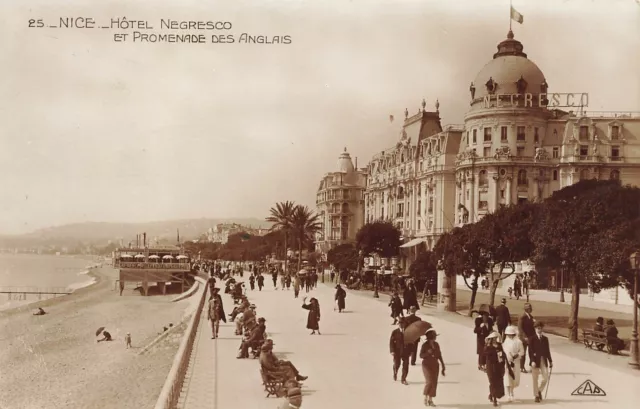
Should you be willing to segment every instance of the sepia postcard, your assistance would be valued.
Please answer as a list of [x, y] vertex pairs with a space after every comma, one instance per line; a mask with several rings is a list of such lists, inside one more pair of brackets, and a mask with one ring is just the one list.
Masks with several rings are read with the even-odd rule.
[[4, 0], [0, 1], [0, 357], [0, 409], [365, 409], [438, 407], [449, 408], [637, 408], [640, 401], [640, 353], [638, 335], [640, 263], [640, 4], [639, 0]]

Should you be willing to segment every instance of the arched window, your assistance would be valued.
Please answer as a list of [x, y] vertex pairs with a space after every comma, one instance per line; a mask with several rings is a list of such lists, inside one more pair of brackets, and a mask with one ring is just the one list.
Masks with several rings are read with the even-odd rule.
[[343, 203], [342, 208], [342, 212], [344, 213], [348, 213], [349, 211], [349, 207], [348, 203]]
[[340, 205], [338, 203], [334, 203], [332, 206], [332, 212], [335, 213], [339, 213], [340, 209]]
[[589, 171], [588, 169], [582, 169], [580, 172], [580, 180], [587, 180], [590, 178]]
[[620, 180], [620, 172], [617, 170], [612, 170], [610, 174], [610, 179], [613, 180]]
[[401, 185], [398, 189], [397, 193], [398, 199], [403, 199], [404, 197], [404, 190], [402, 186]]
[[479, 186], [483, 187], [488, 186], [488, 182], [487, 171], [485, 170], [481, 170], [479, 173], [478, 178]]
[[518, 186], [524, 186], [528, 185], [527, 173], [526, 170], [520, 170], [518, 173], [518, 178], [517, 183], [518, 181]]

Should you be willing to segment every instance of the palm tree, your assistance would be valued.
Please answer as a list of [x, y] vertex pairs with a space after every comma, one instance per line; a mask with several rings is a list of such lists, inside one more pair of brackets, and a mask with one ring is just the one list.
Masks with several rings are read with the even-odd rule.
[[271, 216], [264, 219], [268, 222], [274, 223], [270, 230], [275, 231], [277, 230], [282, 231], [284, 238], [284, 256], [285, 262], [284, 271], [287, 272], [288, 256], [287, 258], [288, 237], [292, 224], [292, 219], [296, 206], [294, 202], [290, 201], [286, 201], [284, 202], [276, 203], [276, 206], [270, 209]]
[[317, 232], [321, 229], [321, 224], [317, 214], [316, 214], [306, 206], [299, 205], [295, 207], [291, 221], [291, 232], [298, 245], [298, 271], [300, 271], [302, 262], [302, 251], [304, 244], [308, 243], [313, 241]]

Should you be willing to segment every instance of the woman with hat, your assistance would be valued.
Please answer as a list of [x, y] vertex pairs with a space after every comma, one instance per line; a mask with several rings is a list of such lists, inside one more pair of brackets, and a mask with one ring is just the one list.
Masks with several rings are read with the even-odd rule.
[[320, 313], [319, 304], [316, 298], [311, 297], [309, 305], [306, 302], [306, 296], [303, 300], [302, 308], [308, 310], [307, 328], [312, 330], [311, 335], [314, 335], [317, 331], [319, 336], [321, 334], [319, 330]]
[[335, 288], [336, 289], [335, 298], [336, 304], [337, 302], [338, 312], [341, 313], [345, 308], [345, 300], [347, 295], [345, 290], [339, 285], [341, 284], [337, 284]]
[[422, 368], [425, 379], [424, 396], [425, 394], [425, 405], [431, 406], [435, 406], [432, 399], [436, 394], [439, 371], [439, 364], [442, 364], [442, 376], [445, 376], [445, 368], [439, 344], [435, 341], [437, 336], [435, 329], [431, 328], [426, 333], [426, 341], [422, 346], [420, 352], [420, 357], [422, 360]]
[[625, 344], [623, 340], [618, 337], [618, 331], [613, 320], [608, 318], [607, 323], [605, 330], [607, 339], [607, 343], [610, 347], [610, 354], [619, 354], [619, 350], [624, 349]]
[[403, 306], [402, 302], [397, 291], [394, 291], [392, 296], [388, 305], [391, 309], [391, 316], [394, 320], [393, 325], [397, 323], [399, 317], [404, 317]]
[[515, 336], [517, 335], [516, 327], [512, 326], [508, 326], [505, 330], [505, 334], [506, 338], [503, 344], [503, 349], [506, 355], [507, 361], [507, 365], [510, 366], [513, 372], [513, 377], [509, 374], [505, 374], [505, 385], [507, 389], [508, 399], [510, 403], [514, 400], [514, 390], [519, 386], [520, 380], [520, 364], [519, 366], [520, 357], [524, 356], [524, 346], [521, 340]]
[[489, 399], [493, 404], [494, 408], [498, 406], [497, 401], [505, 395], [504, 386], [504, 380], [505, 368], [507, 360], [501, 344], [500, 335], [494, 330], [485, 340], [486, 344], [484, 350], [486, 361], [486, 371], [489, 382]]

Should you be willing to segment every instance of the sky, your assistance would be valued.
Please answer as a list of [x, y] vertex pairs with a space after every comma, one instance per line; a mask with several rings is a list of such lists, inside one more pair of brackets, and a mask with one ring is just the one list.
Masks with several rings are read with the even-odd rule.
[[[323, 174], [334, 170], [344, 146], [362, 168], [375, 153], [390, 147], [398, 140], [405, 108], [416, 114], [424, 97], [429, 111], [439, 99], [442, 124], [462, 124], [468, 104], [470, 82], [490, 59], [509, 30], [509, 0], [271, 0], [126, 0], [4, 0], [0, 1], [0, 217], [0, 234], [19, 234], [50, 226], [89, 221], [129, 222], [208, 217], [265, 217], [276, 202], [291, 200], [314, 208], [316, 190]], [[551, 92], [589, 92], [589, 111], [640, 111], [640, 3], [636, 0], [513, 0], [513, 5], [524, 17], [524, 24], [513, 23], [515, 38], [523, 43], [526, 54], [543, 70]], [[114, 41], [114, 34], [136, 31], [131, 29], [88, 29], [28, 28], [29, 18], [56, 25], [60, 17], [92, 17], [99, 26], [110, 24], [111, 19], [145, 20], [155, 28], [144, 33], [171, 33], [160, 29], [160, 19], [231, 22], [235, 44], [197, 44], [139, 43]], [[240, 34], [291, 37], [291, 44], [238, 44]], [[213, 31], [190, 31], [210, 38]]]

